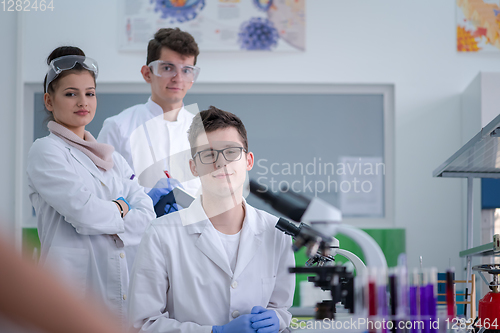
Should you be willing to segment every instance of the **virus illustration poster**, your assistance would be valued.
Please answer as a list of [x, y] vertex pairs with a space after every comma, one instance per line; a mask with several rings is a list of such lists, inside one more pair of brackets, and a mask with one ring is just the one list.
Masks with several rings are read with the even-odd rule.
[[458, 52], [496, 52], [500, 51], [500, 0], [456, 0], [457, 10], [457, 23], [456, 27], [457, 49]]
[[172, 27], [177, 27], [192, 34], [202, 51], [285, 51], [297, 52], [305, 50], [305, 0], [128, 0], [119, 2], [118, 15], [119, 49], [123, 51], [141, 51], [146, 50], [147, 44], [157, 30], [161, 28]]

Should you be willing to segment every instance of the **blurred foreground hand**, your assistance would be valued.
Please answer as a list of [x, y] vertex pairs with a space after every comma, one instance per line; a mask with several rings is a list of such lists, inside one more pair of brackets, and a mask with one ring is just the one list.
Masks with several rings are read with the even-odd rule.
[[[27, 329], [21, 329], [17, 332], [72, 333], [123, 333], [120, 321], [100, 305], [96, 303], [80, 300], [74, 297], [71, 292], [63, 288], [56, 277], [42, 268], [22, 258], [10, 244], [0, 237], [0, 317], [8, 319], [18, 327]], [[6, 328], [1, 326], [8, 324], [0, 321], [0, 332], [6, 332]]]

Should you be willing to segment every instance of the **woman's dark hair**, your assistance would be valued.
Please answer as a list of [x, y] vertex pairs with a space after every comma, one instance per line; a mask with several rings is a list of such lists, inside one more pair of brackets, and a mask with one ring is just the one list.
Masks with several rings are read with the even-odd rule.
[[[70, 55], [74, 55], [85, 56], [85, 53], [80, 48], [72, 46], [62, 46], [53, 50], [47, 59], [47, 65], [49, 65], [51, 61], [60, 57]], [[55, 89], [57, 83], [60, 79], [73, 72], [80, 72], [86, 70], [81, 64], [77, 63], [71, 70], [62, 71], [48, 86], [46, 90], [47, 75], [45, 75], [43, 85], [44, 89], [44, 93], [54, 93]], [[48, 119], [46, 121], [54, 120], [53, 113], [44, 108], [48, 115]], [[90, 71], [88, 72], [93, 76], [95, 84], [95, 76], [94, 72]]]
[[199, 135], [203, 133], [209, 133], [221, 129], [232, 127], [237, 130], [242, 140], [243, 148], [248, 151], [248, 142], [246, 129], [240, 118], [232, 113], [219, 109], [211, 105], [207, 110], [202, 111], [194, 117], [193, 121], [188, 131], [188, 138], [191, 148], [191, 154], [193, 157], [197, 150], [196, 141]]

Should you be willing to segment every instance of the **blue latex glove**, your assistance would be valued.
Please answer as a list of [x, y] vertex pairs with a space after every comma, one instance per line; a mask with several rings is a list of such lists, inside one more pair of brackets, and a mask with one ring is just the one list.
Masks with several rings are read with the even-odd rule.
[[183, 208], [180, 206], [176, 204], [178, 203], [172, 203], [174, 204], [169, 204], [165, 205], [165, 210], [164, 208], [165, 214], [167, 214], [181, 210]]
[[266, 309], [260, 306], [254, 306], [251, 311], [252, 316], [250, 320], [251, 322], [251, 327], [258, 333], [279, 333], [280, 324], [279, 319], [275, 311]]
[[120, 200], [124, 201], [127, 205], [128, 206], [128, 210], [132, 209], [131, 208], [130, 204], [128, 202], [125, 198], [121, 197], [120, 197], [116, 199], [117, 201]]
[[182, 186], [179, 181], [176, 180], [172, 178], [168, 178], [164, 177], [166, 178], [161, 178], [155, 185], [147, 194], [150, 196], [153, 201], [153, 206], [155, 206], [158, 202], [162, 196], [166, 195], [170, 192], [176, 187], [181, 187], [182, 189]]
[[256, 331], [251, 327], [251, 323], [250, 319], [252, 316], [252, 314], [246, 314], [238, 317], [227, 324], [220, 326], [212, 326], [212, 333], [255, 333]]

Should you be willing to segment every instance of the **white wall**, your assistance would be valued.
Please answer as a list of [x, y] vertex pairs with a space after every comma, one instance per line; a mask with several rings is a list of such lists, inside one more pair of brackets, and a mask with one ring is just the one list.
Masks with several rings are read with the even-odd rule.
[[[464, 230], [462, 207], [462, 180], [432, 178], [432, 171], [461, 146], [460, 94], [479, 71], [500, 71], [500, 54], [458, 54], [455, 50], [455, 2], [451, 0], [423, 0], [410, 2], [397, 0], [307, 0], [307, 51], [303, 53], [201, 53], [198, 65], [203, 68], [198, 82], [267, 82], [324, 83], [387, 83], [395, 85], [396, 203], [396, 226], [407, 229], [407, 247], [410, 266], [416, 266], [420, 255], [424, 258], [424, 266], [436, 265], [441, 271], [448, 266], [450, 257], [454, 266], [460, 266], [458, 252], [464, 248]], [[98, 60], [101, 70], [99, 82], [141, 82], [139, 70], [145, 59], [145, 52], [132, 52], [122, 53], [117, 51], [116, 12], [118, 0], [107, 1], [89, 0], [83, 5], [68, 1], [56, 1], [54, 13], [25, 13], [23, 27], [23, 61], [25, 82], [41, 82], [45, 72], [44, 60], [54, 47], [69, 43], [82, 47], [88, 55]], [[11, 138], [14, 118], [10, 113], [12, 108], [2, 108], [2, 125]], [[9, 186], [0, 199], [0, 204], [8, 208], [4, 215], [13, 216], [11, 201], [12, 185], [9, 179]], [[10, 180], [14, 168], [12, 164], [2, 162], [2, 171]], [[10, 34], [1, 33], [2, 46], [13, 42]], [[4, 145], [1, 149], [2, 156], [12, 156], [12, 146]], [[3, 85], [11, 81], [2, 77]]]
[[14, 231], [15, 209], [14, 211], [15, 181], [15, 147], [14, 140], [15, 136], [16, 102], [16, 72], [17, 56], [16, 58], [17, 38], [16, 32], [17, 24], [17, 13], [10, 13], [0, 12], [0, 43], [0, 59], [3, 64], [2, 73], [0, 76], [0, 115], [1, 119], [0, 124], [0, 139], [2, 143], [0, 150], [0, 187], [1, 191], [0, 198], [0, 234], [4, 233], [12, 235]]

